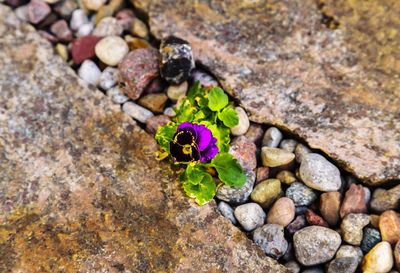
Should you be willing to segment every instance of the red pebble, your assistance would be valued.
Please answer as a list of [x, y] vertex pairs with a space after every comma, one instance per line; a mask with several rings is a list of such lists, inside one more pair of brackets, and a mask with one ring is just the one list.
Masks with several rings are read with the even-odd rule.
[[90, 35], [91, 36], [87, 36], [81, 37], [77, 39], [72, 42], [72, 47], [71, 51], [72, 57], [74, 64], [81, 64], [84, 60], [92, 58], [95, 56], [95, 47], [98, 42], [103, 38], [99, 37]]
[[328, 223], [320, 216], [313, 212], [312, 210], [308, 209], [307, 210], [305, 214], [307, 221], [310, 225], [314, 225], [326, 227], [329, 227]]

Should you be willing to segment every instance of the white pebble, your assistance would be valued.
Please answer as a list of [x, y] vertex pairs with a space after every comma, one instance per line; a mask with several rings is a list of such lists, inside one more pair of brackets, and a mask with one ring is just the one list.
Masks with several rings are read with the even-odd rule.
[[176, 115], [175, 110], [174, 112], [173, 107], [167, 107], [166, 109], [165, 107], [164, 114], [165, 115], [166, 115], [170, 117], [175, 117]]
[[279, 144], [282, 139], [283, 136], [279, 129], [278, 129], [275, 127], [269, 127], [271, 128], [267, 129], [264, 135], [262, 142], [262, 146], [266, 146], [271, 148], [275, 148], [278, 147]]
[[231, 133], [236, 136], [244, 135], [247, 131], [249, 129], [250, 123], [249, 119], [244, 109], [240, 107], [236, 107], [235, 109], [238, 115], [239, 121], [238, 125], [234, 126], [236, 127], [231, 128]]
[[27, 22], [29, 20], [28, 13], [28, 5], [24, 5], [22, 6], [21, 6], [15, 9], [16, 16], [22, 21]]
[[186, 81], [178, 85], [170, 85], [167, 90], [167, 95], [171, 100], [175, 102], [179, 100], [181, 98], [185, 96], [188, 88], [188, 82]]
[[79, 28], [75, 35], [78, 37], [82, 37], [87, 36], [91, 34], [94, 28], [94, 24], [92, 22], [88, 22], [79, 27]]
[[116, 87], [111, 88], [106, 91], [107, 96], [110, 97], [113, 102], [117, 104], [122, 104], [128, 101], [129, 99], [128, 97], [124, 95], [120, 88], [118, 86], [114, 86]]
[[152, 112], [145, 108], [135, 103], [129, 101], [125, 103], [124, 102], [122, 109], [124, 112], [133, 118], [140, 122], [145, 123], [150, 118], [154, 116]]
[[89, 84], [96, 85], [97, 85], [101, 75], [101, 71], [100, 70], [94, 62], [90, 60], [85, 60], [81, 65], [78, 71], [78, 75], [81, 76], [79, 77]]
[[113, 87], [117, 84], [118, 76], [118, 69], [112, 67], [108, 67], [104, 69], [100, 77], [99, 82], [99, 87], [104, 90], [107, 90]]
[[108, 0], [84, 0], [82, 1], [84, 5], [87, 9], [96, 11], [100, 9], [107, 1]]
[[101, 37], [110, 36], [117, 36], [121, 35], [123, 31], [123, 27], [119, 24], [116, 18], [112, 17], [105, 17], [99, 22], [93, 32], [93, 35]]
[[77, 31], [81, 26], [89, 22], [88, 18], [84, 11], [81, 9], [76, 9], [78, 10], [74, 10], [72, 14], [70, 23], [70, 27], [73, 31]]
[[110, 36], [104, 38], [97, 43], [95, 47], [95, 52], [97, 57], [104, 63], [111, 66], [115, 66], [119, 64], [124, 57], [129, 51], [129, 48], [125, 40], [120, 37], [116, 36]]

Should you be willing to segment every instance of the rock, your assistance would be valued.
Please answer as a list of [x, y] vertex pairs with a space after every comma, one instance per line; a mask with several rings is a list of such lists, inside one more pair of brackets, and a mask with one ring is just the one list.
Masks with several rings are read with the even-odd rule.
[[327, 272], [330, 273], [354, 273], [356, 270], [358, 266], [357, 259], [354, 257], [343, 257], [341, 258], [337, 258], [330, 262], [329, 265]]
[[127, 44], [121, 37], [115, 36], [109, 36], [102, 39], [96, 44], [95, 51], [97, 57], [104, 63], [111, 66], [115, 66], [119, 64], [127, 53], [130, 51]]
[[61, 0], [45, 0], [46, 3], [51, 4], [55, 4]]
[[238, 136], [243, 135], [247, 132], [250, 126], [250, 122], [248, 117], [244, 109], [240, 107], [235, 107], [235, 110], [237, 114], [239, 119], [239, 123], [235, 127], [231, 128], [231, 132], [234, 136]]
[[364, 202], [367, 207], [370, 202], [371, 198], [371, 192], [369, 188], [365, 187], [363, 187], [364, 193]]
[[143, 96], [138, 100], [138, 104], [150, 110], [154, 113], [162, 113], [164, 109], [165, 104], [168, 99], [168, 97], [163, 93], [158, 93], [156, 94], [150, 94]]
[[123, 31], [128, 31], [130, 30], [135, 17], [135, 16], [134, 12], [130, 9], [124, 9], [119, 11], [118, 11], [115, 16], [115, 17], [118, 21], [118, 22], [122, 27], [125, 30]]
[[269, 127], [271, 128], [267, 129], [264, 135], [262, 142], [262, 144], [263, 148], [264, 146], [272, 148], [275, 148], [279, 146], [280, 141], [281, 141], [283, 136], [279, 129], [278, 129], [275, 127]]
[[72, 42], [71, 53], [74, 64], [80, 64], [85, 60], [92, 58], [95, 56], [95, 47], [101, 38], [100, 37], [92, 36], [87, 36], [76, 39]]
[[245, 135], [249, 140], [257, 145], [259, 145], [264, 133], [264, 132], [261, 125], [257, 124], [250, 124], [250, 126], [248, 130]]
[[240, 136], [236, 138], [235, 138], [230, 145], [229, 152], [232, 155], [237, 159], [239, 163], [245, 171], [250, 171], [254, 170], [257, 166], [256, 149], [256, 145], [245, 137], [246, 136]]
[[302, 183], [298, 182], [294, 182], [287, 188], [286, 192], [286, 196], [293, 200], [294, 204], [297, 206], [308, 206], [312, 204], [317, 198], [317, 194], [311, 189]]
[[249, 232], [263, 225], [265, 221], [266, 215], [262, 208], [258, 204], [254, 203], [248, 203], [239, 206], [234, 210], [234, 214], [237, 220], [244, 229], [244, 230]]
[[166, 109], [165, 107], [164, 114], [165, 115], [166, 115], [170, 117], [175, 117], [176, 115], [175, 111], [174, 111], [173, 107], [167, 107]]
[[245, 202], [249, 199], [250, 195], [252, 192], [255, 180], [255, 173], [252, 171], [248, 171], [250, 172], [246, 172], [246, 182], [244, 186], [240, 188], [229, 187], [225, 185], [219, 188], [218, 188], [216, 196], [219, 199], [227, 202], [231, 204], [241, 204]]
[[295, 216], [295, 206], [292, 200], [288, 198], [284, 197], [282, 197], [277, 200], [273, 205], [270, 210], [267, 217], [267, 223], [270, 224], [277, 224], [281, 226], [285, 227], [290, 224], [293, 220]]
[[154, 116], [152, 112], [141, 106], [135, 103], [128, 101], [123, 104], [122, 109], [124, 112], [136, 120], [142, 123], [146, 123], [146, 121], [150, 118]]
[[100, 77], [99, 82], [99, 87], [104, 90], [106, 91], [113, 87], [117, 84], [118, 78], [118, 69], [111, 67], [106, 67], [103, 71]]
[[367, 225], [369, 224], [370, 220], [369, 221], [369, 216], [365, 214], [357, 214], [351, 213], [346, 215], [341, 224], [341, 228], [343, 239], [346, 242], [352, 245], [354, 245], [359, 246], [362, 240], [363, 236], [363, 228]]
[[150, 48], [152, 47], [150, 43], [144, 39], [133, 37], [129, 35], [127, 35], [126, 34], [125, 39], [131, 51], [132, 50], [133, 50], [141, 48]]
[[79, 7], [77, 1], [73, 0], [64, 0], [59, 2], [54, 6], [53, 6], [55, 11], [62, 17], [65, 19], [70, 18], [71, 18], [73, 11], [77, 10]]
[[160, 68], [161, 76], [165, 79], [170, 83], [176, 85], [188, 80], [190, 73], [195, 66], [192, 50], [190, 44], [186, 41], [179, 38], [173, 36], [169, 36], [161, 41], [160, 50], [161, 57]]
[[334, 226], [338, 224], [340, 217], [339, 219], [340, 198], [340, 192], [335, 191], [337, 192], [330, 192], [322, 193], [320, 197], [320, 202], [319, 209], [323, 218], [327, 221], [329, 225]]
[[1, 1], [1, 3], [4, 3], [12, 7], [13, 8], [14, 8], [18, 7], [27, 3], [27, 1], [25, 0], [3, 0], [5, 1]]
[[312, 267], [307, 269], [303, 271], [301, 272], [303, 273], [323, 273], [325, 272], [323, 268], [319, 267]]
[[308, 208], [307, 206], [299, 206], [297, 207], [296, 208], [296, 215], [304, 215], [306, 212]]
[[279, 180], [275, 179], [268, 179], [264, 181], [263, 181], [255, 186], [253, 191], [251, 193], [251, 199], [255, 202], [259, 204], [264, 208], [268, 208], [271, 205], [280, 197], [282, 193], [281, 184]]
[[295, 151], [295, 149], [298, 143], [296, 140], [292, 139], [283, 139], [280, 143], [279, 148], [283, 149], [289, 152], [294, 153]]
[[346, 216], [347, 214], [352, 213], [366, 213], [367, 209], [365, 201], [365, 192], [363, 186], [354, 184], [353, 183], [347, 191], [343, 200], [340, 210], [340, 217], [342, 218]]
[[254, 232], [253, 239], [256, 245], [260, 246], [263, 251], [269, 256], [275, 259], [278, 259], [284, 255], [288, 248], [288, 243], [284, 236], [284, 231], [282, 226], [275, 224], [267, 224], [263, 226], [258, 228]]
[[58, 16], [54, 13], [51, 13], [45, 17], [41, 22], [36, 25], [37, 29], [46, 29], [58, 20]]
[[380, 233], [377, 229], [366, 227], [363, 231], [363, 238], [360, 246], [362, 251], [365, 253], [369, 252], [373, 247], [381, 241], [381, 237]]
[[340, 188], [341, 184], [340, 172], [339, 172], [338, 168], [328, 161], [322, 156], [318, 154], [314, 153], [308, 153], [304, 158], [301, 163], [300, 168], [300, 175], [302, 180], [305, 184], [311, 188], [322, 191], [336, 191]]
[[285, 170], [282, 171], [281, 171], [277, 174], [276, 178], [280, 180], [283, 184], [289, 185], [293, 184], [297, 180], [293, 173], [289, 171]]
[[99, 10], [107, 1], [105, 0], [82, 0], [83, 4], [87, 9], [95, 11]]
[[159, 75], [158, 66], [159, 60], [159, 56], [157, 50], [153, 48], [148, 48], [146, 49], [139, 49], [129, 52], [122, 61], [119, 65], [120, 76], [120, 80], [124, 85], [123, 90], [130, 98], [134, 100], [138, 99], [143, 92], [146, 86], [154, 79]]
[[371, 226], [377, 229], [379, 229], [379, 224], [380, 216], [375, 214], [370, 214], [370, 220]]
[[378, 213], [382, 213], [386, 210], [397, 209], [400, 205], [400, 185], [397, 185], [389, 190], [385, 190], [379, 188], [374, 191], [370, 205], [372, 209]]
[[92, 34], [94, 28], [94, 24], [92, 22], [88, 22], [79, 27], [78, 31], [75, 34], [76, 37], [82, 37], [87, 36]]
[[308, 209], [307, 210], [305, 213], [306, 218], [309, 225], [321, 226], [325, 227], [329, 227], [328, 223], [321, 217], [312, 211], [313, 210]]
[[149, 133], [154, 135], [158, 129], [158, 128], [167, 124], [170, 122], [170, 118], [168, 116], [164, 115], [158, 115], [148, 119], [146, 122], [146, 131]]
[[262, 162], [264, 166], [271, 167], [276, 167], [288, 164], [294, 160], [295, 156], [295, 155], [282, 149], [278, 148], [276, 148], [262, 147], [261, 156]]
[[230, 221], [231, 221], [232, 224], [237, 225], [238, 222], [237, 221], [234, 214], [234, 211], [231, 206], [223, 201], [221, 201], [218, 205], [218, 211], [226, 218]]
[[29, 4], [28, 5], [28, 17], [29, 21], [33, 24], [37, 24], [44, 20], [51, 12], [51, 10], [50, 6], [46, 3], [40, 0], [31, 0]]
[[83, 9], [77, 9], [72, 12], [70, 23], [70, 27], [73, 31], [77, 31], [80, 27], [89, 22], [88, 18]]
[[206, 72], [196, 68], [192, 70], [191, 79], [192, 82], [196, 82], [198, 81], [204, 87], [208, 87], [217, 86], [219, 85], [215, 78]]
[[119, 36], [122, 34], [123, 30], [122, 26], [118, 24], [118, 22], [116, 18], [112, 17], [106, 17], [102, 19], [101, 19], [97, 25], [96, 26], [93, 32], [93, 35], [101, 37], [112, 36]]
[[301, 163], [303, 159], [307, 154], [312, 153], [312, 151], [306, 146], [300, 143], [296, 145], [294, 153], [295, 153], [296, 161], [299, 163]]
[[116, 87], [111, 88], [106, 91], [107, 96], [111, 98], [112, 102], [116, 104], [122, 104], [129, 100], [129, 98], [125, 96], [118, 86], [114, 86]]
[[144, 91], [145, 94], [160, 93], [165, 91], [166, 85], [164, 81], [159, 77], [153, 79], [146, 87]]
[[101, 75], [101, 71], [100, 70], [94, 62], [90, 60], [85, 60], [81, 65], [79, 69], [78, 68], [78, 73], [79, 77], [87, 83], [96, 86], [99, 81]]
[[115, 12], [123, 8], [124, 6], [124, 1], [122, 0], [110, 0], [107, 4], [101, 7], [97, 12], [95, 18], [95, 23], [97, 24], [104, 18], [113, 16]]
[[286, 228], [286, 229], [290, 235], [292, 235], [299, 230], [300, 230], [306, 226], [307, 224], [307, 223], [306, 219], [304, 215], [300, 215], [296, 217], [294, 221], [289, 224]]
[[51, 43], [57, 43], [58, 41], [58, 39], [53, 35], [47, 32], [42, 30], [38, 30], [39, 35], [50, 42]]
[[399, 239], [400, 241], [400, 214], [392, 210], [388, 210], [381, 214], [379, 222], [379, 227], [382, 238], [383, 241], [387, 241], [391, 244], [395, 244]]
[[341, 238], [339, 234], [331, 229], [319, 226], [310, 226], [302, 229], [296, 232], [293, 237], [294, 247], [296, 256], [299, 262], [303, 265], [308, 266], [320, 264], [331, 260], [334, 256], [341, 243]]
[[268, 179], [269, 177], [269, 168], [267, 167], [258, 167], [256, 170], [256, 184], [258, 184], [258, 183]]
[[188, 89], [188, 83], [189, 82], [185, 81], [178, 85], [170, 85], [167, 90], [167, 94], [168, 98], [172, 100], [174, 102], [178, 101], [181, 98], [185, 96]]
[[363, 273], [386, 273], [390, 271], [393, 265], [393, 256], [391, 247], [388, 242], [380, 242], [373, 248], [372, 248], [364, 258], [362, 266]]
[[295, 260], [294, 249], [293, 250], [293, 245], [290, 240], [289, 242], [288, 240], [288, 246], [287, 250], [283, 256], [282, 255], [282, 260], [287, 261], [285, 262], [293, 261]]
[[395, 260], [395, 263], [397, 270], [400, 270], [400, 241], [398, 241], [395, 246], [393, 251]]
[[67, 62], [69, 58], [69, 55], [67, 46], [64, 45], [60, 43], [58, 43], [55, 48], [56, 52], [60, 55], [63, 60]]
[[291, 262], [288, 262], [284, 264], [288, 269], [290, 272], [295, 273], [299, 273], [301, 269], [300, 268], [299, 264], [298, 263], [294, 261], [289, 261]]
[[359, 264], [362, 262], [363, 258], [363, 253], [359, 247], [348, 245], [341, 245], [339, 249], [336, 254], [336, 258], [340, 258], [349, 257], [355, 258], [357, 260], [357, 264]]
[[28, 5], [22, 5], [24, 6], [19, 6], [19, 7], [15, 9], [16, 16], [22, 21], [25, 22], [29, 21], [28, 9]]
[[50, 30], [60, 41], [68, 42], [72, 40], [73, 39], [71, 30], [70, 30], [66, 21], [64, 20], [58, 20], [53, 24], [51, 25]]
[[137, 18], [134, 18], [130, 28], [131, 34], [135, 35], [141, 38], [147, 39], [149, 35], [149, 31], [147, 25], [142, 21]]

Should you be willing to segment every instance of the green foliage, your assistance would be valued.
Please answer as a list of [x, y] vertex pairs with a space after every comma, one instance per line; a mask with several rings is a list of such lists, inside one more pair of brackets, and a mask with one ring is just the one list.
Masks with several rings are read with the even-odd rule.
[[221, 88], [217, 87], [215, 87], [209, 92], [208, 97], [208, 107], [213, 111], [219, 111], [223, 109], [229, 102], [228, 96], [227, 96]]
[[232, 128], [236, 126], [238, 124], [239, 120], [238, 116], [235, 110], [231, 107], [227, 107], [222, 110], [222, 111], [218, 113], [218, 119], [222, 121], [224, 125], [230, 128]]
[[219, 179], [227, 185], [235, 187], [241, 187], [245, 184], [246, 178], [245, 174], [244, 174], [241, 166], [237, 161], [231, 154], [227, 153], [219, 153], [211, 160], [211, 165], [217, 170]]
[[182, 185], [185, 192], [189, 197], [194, 198], [199, 205], [202, 205], [208, 202], [215, 196], [216, 192], [216, 185], [214, 180], [210, 174], [206, 172], [199, 166], [188, 165], [188, 166], [184, 174], [181, 178]]
[[170, 121], [170, 123], [166, 125], [159, 128], [156, 133], [155, 138], [158, 143], [165, 151], [169, 152], [169, 148], [170, 142], [171, 142], [176, 131], [178, 125], [175, 123], [171, 123]]

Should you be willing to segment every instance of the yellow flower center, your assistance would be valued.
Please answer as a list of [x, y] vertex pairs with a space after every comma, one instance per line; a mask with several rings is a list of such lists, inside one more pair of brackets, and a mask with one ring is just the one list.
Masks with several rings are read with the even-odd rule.
[[184, 145], [182, 150], [184, 154], [191, 154], [192, 152], [192, 148], [190, 144], [185, 144], [187, 145]]

